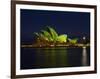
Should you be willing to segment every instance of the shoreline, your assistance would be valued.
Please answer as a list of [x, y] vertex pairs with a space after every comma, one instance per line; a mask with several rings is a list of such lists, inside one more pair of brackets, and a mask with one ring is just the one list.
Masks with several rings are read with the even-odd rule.
[[91, 46], [89, 45], [91, 44], [79, 44], [71, 45], [65, 44], [67, 45], [62, 45], [58, 44], [60, 45], [51, 45], [47, 46], [35, 45], [21, 45], [22, 48], [48, 48], [61, 47], [69, 47], [67, 48], [74, 47], [84, 47], [82, 48], [87, 47]]

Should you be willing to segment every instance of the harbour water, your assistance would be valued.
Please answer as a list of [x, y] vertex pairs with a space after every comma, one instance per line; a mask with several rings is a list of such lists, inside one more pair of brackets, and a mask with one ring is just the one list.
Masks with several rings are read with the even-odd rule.
[[20, 62], [21, 66], [20, 68], [23, 69], [33, 69], [48, 68], [53, 68], [68, 67], [79, 67], [86, 66], [90, 66], [90, 47], [86, 47], [88, 48], [84, 47], [83, 48], [81, 47], [69, 47], [71, 48], [66, 47], [62, 47], [46, 48], [23, 48], [22, 46], [21, 51], [21, 61], [20, 59], [21, 63]]

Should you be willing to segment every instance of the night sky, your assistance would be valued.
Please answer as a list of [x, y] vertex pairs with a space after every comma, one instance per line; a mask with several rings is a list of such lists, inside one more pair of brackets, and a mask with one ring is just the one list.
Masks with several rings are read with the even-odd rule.
[[81, 38], [81, 37], [85, 36], [89, 36], [90, 34], [90, 13], [86, 12], [74, 12], [60, 11], [56, 11], [40, 10], [33, 10], [25, 9], [21, 9], [20, 13], [21, 11], [21, 43], [24, 44], [30, 44], [32, 43], [34, 38], [34, 34], [32, 33], [37, 32], [41, 32], [39, 31], [43, 29], [47, 26], [50, 26], [54, 28], [55, 28], [55, 29], [58, 33], [59, 34], [67, 34], [70, 38], [75, 37]]

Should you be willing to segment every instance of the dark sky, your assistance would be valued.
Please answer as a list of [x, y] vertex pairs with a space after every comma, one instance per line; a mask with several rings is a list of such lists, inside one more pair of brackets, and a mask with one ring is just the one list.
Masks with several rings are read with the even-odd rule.
[[90, 34], [90, 13], [86, 12], [75, 12], [59, 11], [55, 11], [39, 10], [33, 10], [25, 9], [21, 9], [21, 42], [32, 43], [32, 42], [34, 38], [34, 37], [33, 33], [36, 32], [40, 32], [40, 30], [45, 28], [46, 26], [50, 26], [56, 29], [56, 31], [60, 34], [67, 34], [69, 37], [74, 36], [79, 38], [85, 36], [89, 36]]

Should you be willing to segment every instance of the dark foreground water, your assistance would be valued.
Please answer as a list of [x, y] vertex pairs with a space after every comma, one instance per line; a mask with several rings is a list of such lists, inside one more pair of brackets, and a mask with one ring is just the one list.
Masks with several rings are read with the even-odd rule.
[[30, 69], [45, 68], [51, 68], [66, 67], [76, 67], [85, 66], [89, 66], [90, 64], [90, 50], [89, 46], [88, 48], [73, 48], [59, 47], [60, 48], [56, 47], [58, 48], [21, 48], [21, 64], [20, 62], [21, 66], [21, 69]]

